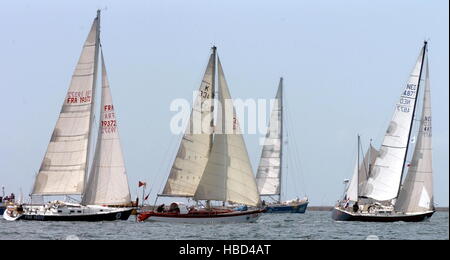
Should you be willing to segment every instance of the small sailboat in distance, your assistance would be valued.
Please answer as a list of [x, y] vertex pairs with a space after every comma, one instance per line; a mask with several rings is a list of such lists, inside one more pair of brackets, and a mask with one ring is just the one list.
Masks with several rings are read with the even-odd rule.
[[[188, 125], [185, 132], [162, 194], [157, 196], [170, 197], [181, 197], [195, 200], [197, 205], [183, 206], [173, 202], [168, 209], [161, 204], [156, 210], [143, 212], [138, 215], [139, 220], [186, 223], [228, 223], [255, 222], [260, 216], [263, 211], [260, 207], [260, 199], [245, 143], [240, 128], [219, 57], [216, 58], [216, 47], [213, 47], [197, 98], [194, 102]], [[218, 101], [220, 105], [217, 114], [217, 125], [214, 127], [214, 109], [215, 77], [216, 59], [218, 66]], [[226, 203], [250, 206], [247, 210], [237, 210], [226, 206]], [[214, 206], [213, 201], [219, 202], [221, 206]]]
[[[431, 217], [435, 211], [433, 197], [431, 127], [431, 105], [427, 42], [425, 42], [414, 68], [411, 74], [407, 85], [401, 96], [379, 151], [370, 146], [362, 162], [358, 160], [353, 177], [342, 200], [335, 206], [332, 212], [332, 219], [340, 221], [357, 221], [390, 222], [398, 221], [413, 222], [421, 221]], [[418, 130], [418, 134], [410, 163], [408, 163], [408, 153], [411, 149], [411, 139], [420, 92], [423, 88], [423, 94], [421, 115]], [[358, 135], [358, 159], [360, 151], [360, 139]], [[402, 182], [404, 172], [407, 172], [406, 179]]]
[[[8, 220], [66, 221], [94, 221], [127, 220], [131, 213], [131, 197], [119, 138], [117, 121], [103, 57], [101, 53], [102, 73], [102, 87], [99, 126], [94, 157], [88, 178], [91, 145], [92, 147], [96, 87], [98, 59], [100, 51], [100, 10], [98, 12], [84, 46], [58, 119], [38, 174], [36, 175], [30, 205], [19, 205], [15, 208], [5, 212], [3, 216]], [[33, 204], [33, 197], [43, 197], [46, 196], [81, 196], [81, 203], [76, 203], [56, 200], [45, 204]]]
[[[283, 78], [280, 78], [279, 86], [277, 92], [274, 104], [270, 118], [269, 125], [262, 151], [256, 177], [259, 192], [262, 197], [273, 200], [274, 201], [266, 205], [266, 213], [305, 213], [308, 203], [309, 203], [307, 198], [288, 201], [281, 201], [282, 188], [283, 160], [283, 150], [284, 146], [283, 141], [283, 125], [284, 121], [283, 112], [284, 108], [283, 101]], [[262, 204], [266, 204], [265, 199]]]

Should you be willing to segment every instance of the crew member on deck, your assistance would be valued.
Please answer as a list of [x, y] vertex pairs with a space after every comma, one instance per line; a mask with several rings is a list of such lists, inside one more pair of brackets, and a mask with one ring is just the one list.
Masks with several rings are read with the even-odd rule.
[[160, 213], [164, 212], [164, 210], [165, 204], [161, 204], [157, 209], [157, 212]]
[[353, 206], [353, 210], [354, 212], [358, 212], [359, 208], [358, 202], [355, 202]]

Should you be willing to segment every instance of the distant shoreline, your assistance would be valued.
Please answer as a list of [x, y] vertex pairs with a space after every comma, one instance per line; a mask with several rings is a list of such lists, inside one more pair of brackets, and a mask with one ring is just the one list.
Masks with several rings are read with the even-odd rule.
[[[310, 211], [331, 211], [333, 208], [333, 206], [308, 206], [307, 210]], [[449, 212], [449, 207], [436, 207], [436, 211], [439, 212]]]

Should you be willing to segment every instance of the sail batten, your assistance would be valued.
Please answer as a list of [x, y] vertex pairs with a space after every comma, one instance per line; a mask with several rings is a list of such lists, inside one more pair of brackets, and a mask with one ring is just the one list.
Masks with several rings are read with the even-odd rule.
[[99, 17], [97, 17], [93, 23], [72, 76], [68, 91], [63, 103], [61, 110], [40, 168], [35, 180], [32, 192], [33, 195], [80, 195], [84, 192], [86, 177], [89, 165], [88, 161], [89, 157], [90, 135], [95, 94], [96, 69], [99, 33]]

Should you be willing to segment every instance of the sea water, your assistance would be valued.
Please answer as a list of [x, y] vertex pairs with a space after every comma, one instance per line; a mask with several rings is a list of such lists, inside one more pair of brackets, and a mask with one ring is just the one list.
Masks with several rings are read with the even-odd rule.
[[138, 240], [168, 239], [173, 240], [210, 240], [214, 239], [237, 240], [322, 240], [326, 239], [337, 240], [355, 240], [378, 239], [382, 240], [401, 239], [412, 239], [449, 240], [449, 212], [436, 212], [431, 219], [417, 223], [396, 222], [392, 223], [338, 222], [331, 220], [331, 212], [309, 211], [305, 214], [263, 214], [257, 223], [241, 224], [216, 224], [204, 225], [182, 224], [156, 223], [151, 222], [137, 223], [132, 215], [128, 221], [102, 222], [40, 222], [26, 221], [8, 222], [2, 219], [0, 221], [0, 239], [18, 240], [22, 239], [41, 240], [89, 240], [98, 239], [113, 240], [117, 239]]

